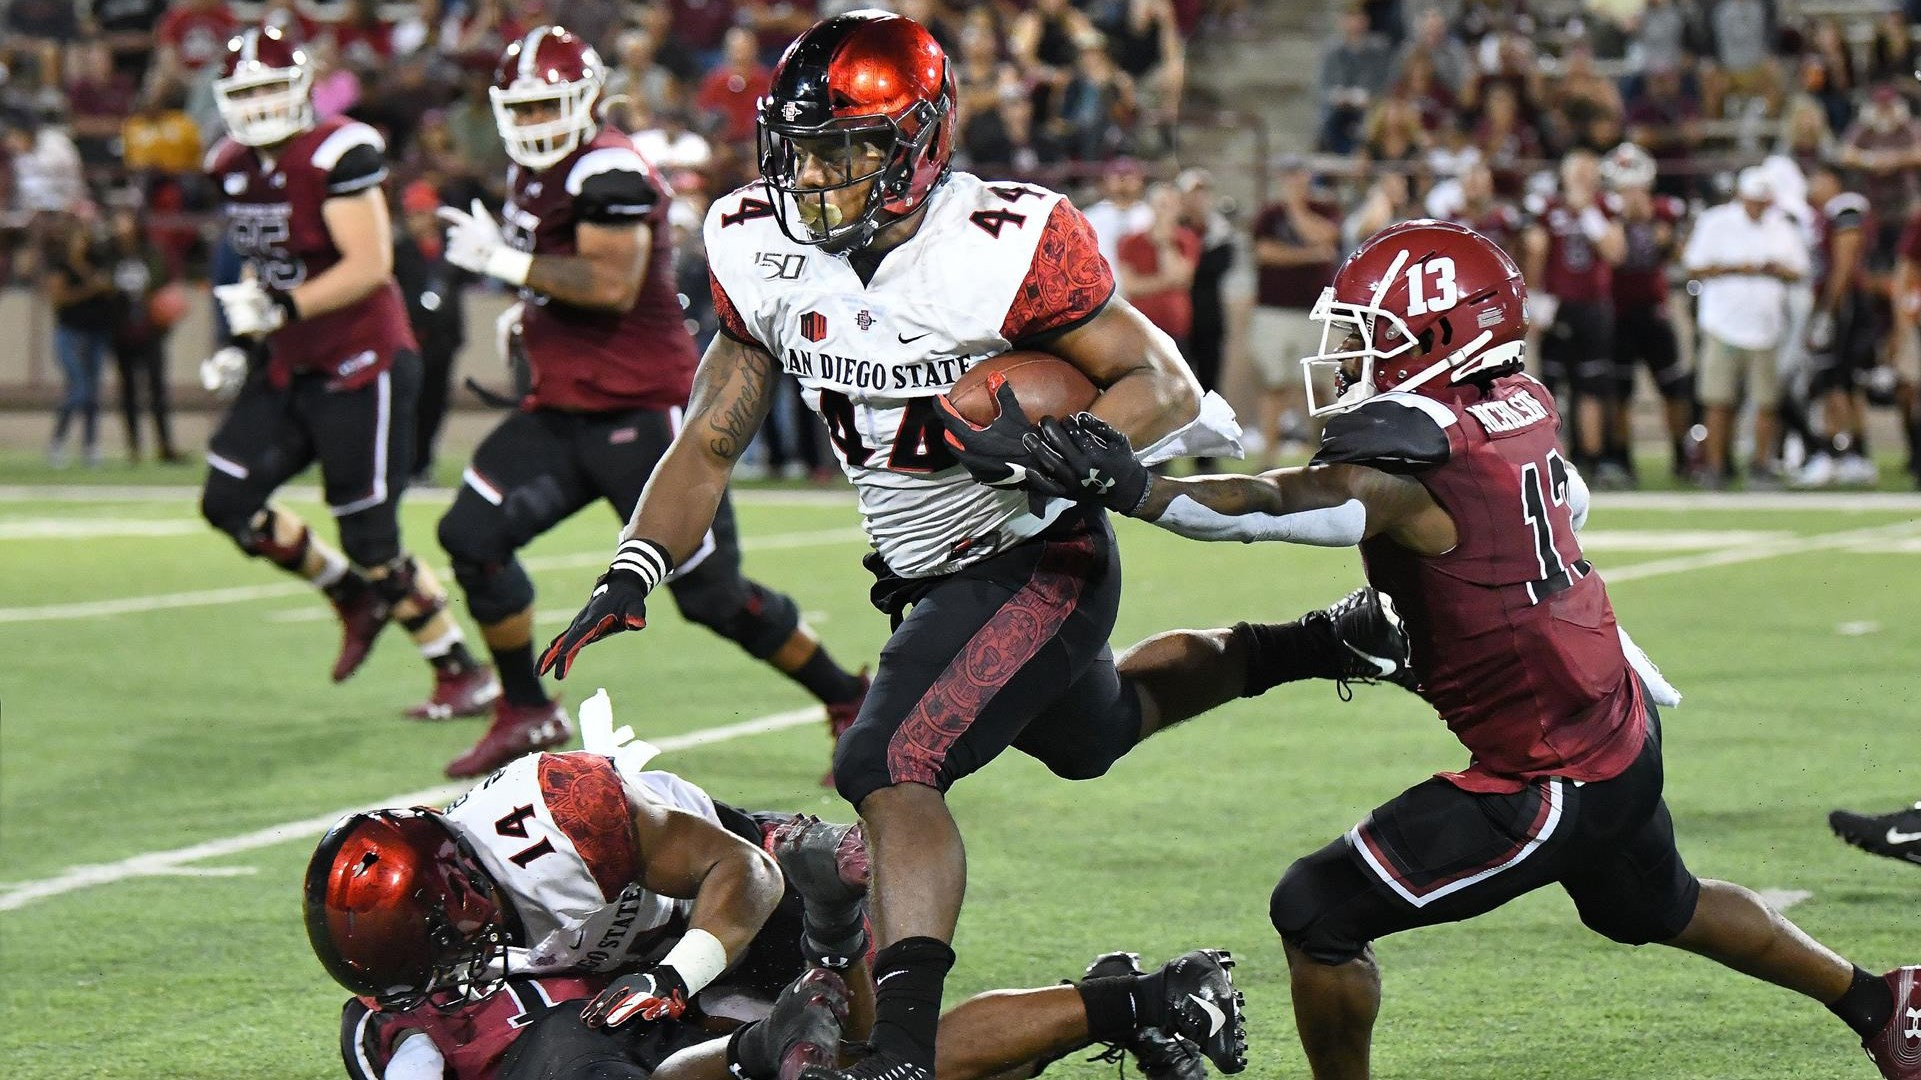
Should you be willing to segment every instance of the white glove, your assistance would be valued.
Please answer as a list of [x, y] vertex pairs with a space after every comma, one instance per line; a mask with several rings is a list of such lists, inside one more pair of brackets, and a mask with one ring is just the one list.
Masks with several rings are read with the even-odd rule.
[[1604, 212], [1597, 206], [1590, 205], [1581, 212], [1578, 219], [1582, 232], [1590, 241], [1598, 243], [1608, 234], [1610, 224]]
[[1531, 326], [1545, 330], [1553, 325], [1558, 310], [1558, 298], [1544, 293], [1533, 293], [1528, 296], [1526, 303], [1527, 311]]
[[203, 387], [223, 400], [233, 397], [244, 383], [248, 368], [246, 353], [240, 347], [229, 345], [217, 351], [200, 363], [200, 377]]
[[1808, 323], [1806, 335], [1806, 347], [1815, 352], [1825, 352], [1833, 345], [1835, 320], [1831, 314], [1825, 311], [1818, 311], [1811, 316]]
[[516, 302], [505, 309], [496, 319], [494, 327], [498, 358], [503, 368], [511, 371], [513, 367], [512, 341], [519, 328], [524, 309], [524, 302]]
[[263, 337], [280, 328], [286, 322], [286, 312], [257, 280], [247, 279], [232, 284], [216, 286], [213, 290], [231, 334], [237, 337]]
[[446, 259], [455, 265], [472, 272], [486, 275], [516, 286], [526, 284], [533, 256], [529, 253], [517, 251], [507, 245], [498, 224], [478, 199], [473, 199], [468, 213], [443, 205], [436, 214], [450, 225], [447, 238]]

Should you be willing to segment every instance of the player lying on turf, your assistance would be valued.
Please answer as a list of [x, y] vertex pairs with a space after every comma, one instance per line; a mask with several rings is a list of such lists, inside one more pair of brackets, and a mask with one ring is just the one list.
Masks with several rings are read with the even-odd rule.
[[[424, 809], [351, 815], [328, 832], [309, 865], [305, 903], [311, 944], [331, 975], [358, 994], [343, 1013], [343, 1058], [349, 1075], [366, 1080], [517, 1078], [643, 1076], [674, 1051], [706, 1041], [720, 1022], [763, 1013], [780, 986], [812, 962], [847, 970], [857, 985], [851, 996], [837, 975], [800, 979], [770, 1022], [689, 1058], [684, 1076], [725, 1075], [729, 1064], [768, 1078], [796, 1046], [834, 1047], [843, 1023], [867, 1030], [873, 1000], [864, 917], [866, 854], [858, 828], [775, 814], [749, 815], [722, 805], [671, 773], [625, 771], [605, 756], [576, 753], [525, 757], [440, 813]], [[1244, 1036], [1224, 954], [1194, 953], [1149, 976], [1104, 957], [1098, 975], [1072, 987], [996, 995], [964, 1008], [959, 1041], [944, 1050], [962, 1077], [1000, 1071], [1004, 1063], [1067, 1053], [1100, 1036], [1189, 1068], [1168, 1075], [1192, 1076], [1194, 1041], [1229, 1068], [1244, 1058]], [[832, 1065], [826, 1051], [799, 1056]]]
[[[1473, 755], [1464, 772], [1440, 774], [1380, 806], [1344, 837], [1293, 864], [1272, 895], [1271, 916], [1287, 947], [1299, 1033], [1316, 1078], [1365, 1078], [1381, 986], [1369, 943], [1386, 934], [1474, 917], [1550, 883], [1562, 886], [1589, 927], [1623, 944], [1665, 943], [1820, 1000], [1855, 1031], [1885, 1078], [1921, 1080], [1921, 967], [1873, 975], [1816, 942], [1744, 887], [1695, 877], [1682, 862], [1662, 793], [1661, 725], [1649, 687], [1666, 685], [1618, 632], [1608, 595], [1574, 535], [1588, 511], [1588, 489], [1558, 451], [1555, 399], [1521, 369], [1526, 295], [1520, 272], [1500, 249], [1463, 226], [1415, 220], [1379, 232], [1348, 257], [1313, 314], [1324, 326], [1321, 354], [1306, 360], [1311, 404], [1325, 397], [1323, 373], [1336, 389], [1320, 450], [1309, 467], [1245, 476], [1166, 480], [1137, 465], [1126, 437], [1090, 414], [1044, 423], [1026, 439], [1051, 482], [1074, 485], [1085, 498], [1191, 538], [1360, 546], [1369, 582], [1393, 600], [1406, 624], [1419, 689]], [[1205, 693], [1256, 692], [1296, 660], [1265, 634], [1242, 629], [1169, 635], [1143, 646], [1189, 658], [1188, 674]]]

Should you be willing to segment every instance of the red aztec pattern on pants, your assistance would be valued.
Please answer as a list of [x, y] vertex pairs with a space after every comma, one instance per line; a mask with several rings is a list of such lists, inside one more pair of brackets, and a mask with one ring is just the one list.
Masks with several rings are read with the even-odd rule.
[[915, 708], [892, 736], [888, 750], [889, 776], [894, 783], [917, 783], [939, 788], [939, 773], [950, 748], [1005, 685], [1058, 631], [1076, 605], [1092, 566], [1094, 546], [1089, 536], [1061, 542], [1048, 542], [1029, 580], [977, 630], [920, 699]]

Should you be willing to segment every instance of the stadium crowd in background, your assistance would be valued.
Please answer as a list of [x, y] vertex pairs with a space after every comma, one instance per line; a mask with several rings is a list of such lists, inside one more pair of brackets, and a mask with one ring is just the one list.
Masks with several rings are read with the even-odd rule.
[[[1715, 488], [1732, 481], [1726, 420], [1740, 404], [1769, 414], [1745, 424], [1749, 487], [1875, 483], [1861, 415], [1876, 405], [1897, 409], [1915, 471], [1921, 348], [1916, 329], [1921, 303], [1921, 131], [1916, 43], [1921, 3], [1868, 0], [1805, 12], [1792, 0], [1609, 0], [1598, 2], [1373, 0], [1349, 5], [1322, 50], [1315, 172], [1293, 162], [1279, 168], [1280, 198], [1256, 219], [1261, 313], [1276, 328], [1282, 311], [1302, 317], [1318, 289], [1291, 286], [1293, 273], [1325, 280], [1329, 263], [1383, 223], [1415, 215], [1454, 219], [1491, 235], [1522, 264], [1536, 293], [1537, 368], [1571, 404], [1568, 446], [1601, 488], [1637, 483], [1625, 429], [1639, 367], [1662, 398], [1679, 479]], [[1781, 263], [1685, 266], [1680, 258], [1695, 223], [1710, 206], [1742, 202], [1799, 236], [1798, 274]], [[1298, 342], [1257, 335], [1252, 349], [1270, 392], [1261, 431], [1271, 439], [1311, 439], [1297, 406], [1297, 373], [1271, 356], [1300, 356]], [[1715, 292], [1773, 305], [1758, 321], [1781, 326], [1742, 354], [1753, 378], [1739, 394], [1710, 322], [1727, 319]], [[1323, 219], [1345, 224], [1333, 246], [1308, 244]], [[1740, 169], [1760, 165], [1744, 190], [1734, 191]], [[1778, 425], [1769, 401], [1780, 387]]]

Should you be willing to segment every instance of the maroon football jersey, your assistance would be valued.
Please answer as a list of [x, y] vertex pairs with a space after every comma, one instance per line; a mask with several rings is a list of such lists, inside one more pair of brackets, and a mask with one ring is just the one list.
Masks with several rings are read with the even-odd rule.
[[1646, 712], [1618, 638], [1614, 616], [1601, 578], [1584, 562], [1567, 503], [1567, 466], [1558, 449], [1558, 419], [1552, 394], [1529, 375], [1496, 378], [1487, 388], [1456, 386], [1443, 401], [1411, 394], [1387, 394], [1361, 406], [1396, 424], [1425, 426], [1424, 438], [1438, 446], [1434, 425], [1446, 435], [1447, 452], [1413, 473], [1456, 523], [1459, 543], [1444, 556], [1417, 556], [1382, 535], [1363, 542], [1361, 550], [1369, 582], [1390, 596], [1405, 621], [1421, 692], [1473, 756], [1467, 770], [1443, 777], [1472, 792], [1514, 792], [1529, 778], [1552, 775], [1586, 782], [1614, 777], [1634, 760], [1643, 743]]
[[496, 992], [480, 1000], [445, 1011], [430, 1003], [401, 1013], [374, 1008], [366, 999], [350, 999], [343, 1016], [342, 1053], [348, 1075], [355, 1080], [381, 1080], [401, 1042], [417, 1032], [430, 1038], [446, 1064], [445, 1075], [453, 1080], [493, 1080], [503, 1057], [523, 1031], [545, 1013], [568, 1002], [578, 1003], [597, 994], [611, 975], [512, 977]]
[[1622, 263], [1613, 268], [1612, 283], [1613, 299], [1617, 308], [1662, 305], [1668, 293], [1667, 271], [1674, 252], [1676, 232], [1685, 212], [1685, 205], [1670, 196], [1653, 196], [1652, 215], [1645, 219], [1630, 219], [1618, 213], [1613, 214], [1622, 224], [1626, 242], [1626, 253]]
[[1581, 213], [1557, 199], [1548, 204], [1539, 216], [1539, 222], [1549, 236], [1543, 291], [1563, 301], [1607, 301], [1611, 294], [1611, 268], [1582, 230], [1580, 219]]
[[1867, 239], [1857, 257], [1852, 286], [1859, 289], [1866, 286], [1866, 262], [1875, 229], [1872, 208], [1864, 196], [1851, 192], [1844, 192], [1827, 201], [1816, 216], [1817, 243], [1814, 254], [1811, 278], [1816, 295], [1821, 296], [1827, 287], [1833, 264], [1833, 241], [1836, 233], [1857, 228]]
[[1521, 235], [1524, 226], [1521, 214], [1514, 207], [1501, 203], [1493, 203], [1485, 211], [1477, 213], [1463, 207], [1447, 220], [1469, 228], [1486, 237], [1518, 262], [1522, 258]]
[[540, 255], [569, 256], [577, 253], [576, 230], [581, 225], [646, 227], [652, 240], [645, 281], [632, 308], [618, 313], [585, 309], [524, 289], [520, 339], [532, 371], [532, 405], [587, 413], [642, 408], [663, 410], [686, 405], [698, 359], [674, 282], [672, 237], [667, 220], [671, 189], [622, 132], [604, 126], [596, 137], [548, 169], [536, 172], [514, 164], [509, 170], [510, 193], [503, 214], [506, 238], [516, 249]]
[[[206, 171], [226, 200], [227, 238], [265, 286], [289, 290], [329, 269], [341, 259], [322, 217], [322, 205], [332, 197], [351, 195], [379, 185], [386, 176], [384, 141], [371, 127], [355, 121], [338, 118], [323, 121], [297, 135], [270, 154], [223, 137], [206, 156]], [[347, 387], [362, 385], [390, 366], [396, 351], [417, 349], [398, 287], [390, 276], [380, 287], [350, 306], [285, 325], [268, 338], [270, 377], [283, 387], [293, 372], [314, 371], [330, 374]]]

